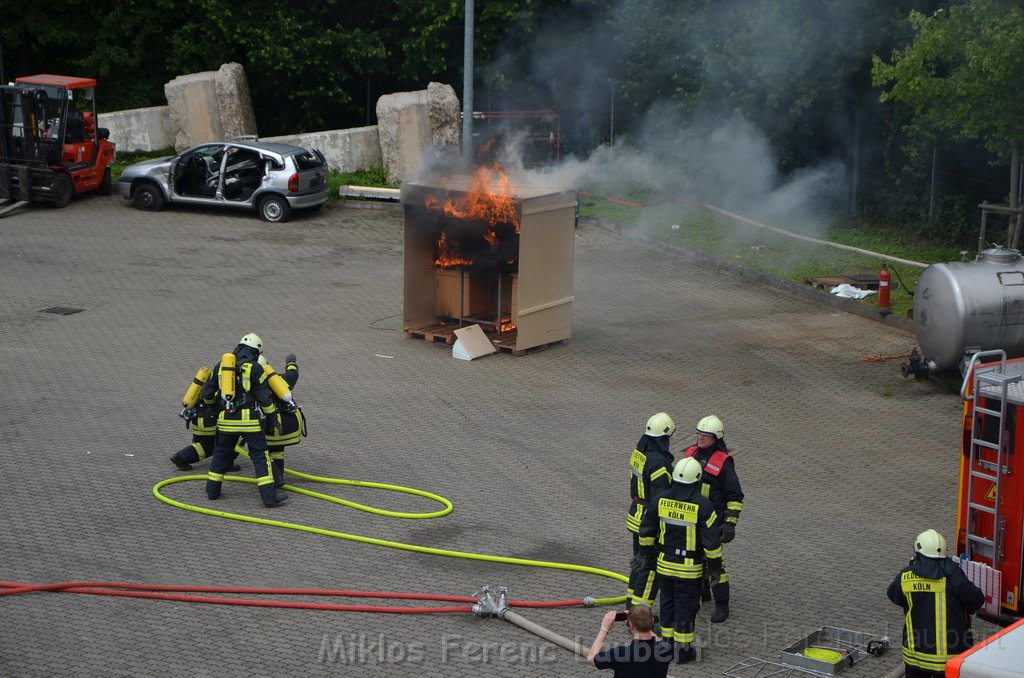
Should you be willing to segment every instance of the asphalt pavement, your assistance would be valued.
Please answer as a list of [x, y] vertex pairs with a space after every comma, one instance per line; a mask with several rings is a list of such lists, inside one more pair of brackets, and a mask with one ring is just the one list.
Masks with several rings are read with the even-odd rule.
[[[484, 585], [507, 586], [512, 602], [621, 595], [625, 585], [589, 572], [498, 563], [391, 548], [373, 540], [626, 572], [631, 551], [624, 521], [628, 498], [628, 457], [651, 413], [667, 410], [678, 424], [673, 450], [691, 445], [693, 425], [708, 413], [722, 417], [746, 497], [735, 541], [724, 549], [733, 589], [732, 616], [725, 624], [709, 624], [710, 606], [697, 619], [704, 661], [671, 670], [674, 676], [720, 676], [748, 658], [778, 661], [782, 649], [825, 625], [894, 639], [892, 652], [857, 663], [843, 676], [882, 676], [899, 665], [900, 610], [885, 598], [885, 588], [910, 557], [915, 534], [932, 526], [953, 540], [961, 402], [938, 382], [901, 378], [898, 362], [864, 360], [865, 356], [902, 354], [914, 345], [914, 335], [645, 241], [582, 219], [576, 232], [573, 335], [560, 345], [518, 356], [503, 352], [472, 361], [453, 360], [450, 346], [409, 337], [402, 329], [402, 212], [331, 205], [276, 226], [247, 213], [174, 208], [157, 213], [137, 212], [118, 197], [90, 196], [61, 209], [37, 206], [0, 220], [0, 377], [3, 387], [0, 580], [29, 584], [78, 581], [405, 592], [469, 597]], [[594, 673], [585, 661], [505, 621], [468, 614], [389, 614], [224, 605], [39, 591], [0, 597], [0, 676], [580, 676]], [[182, 394], [199, 365], [212, 365], [248, 331], [262, 335], [272, 365], [296, 352], [301, 375], [295, 392], [309, 419], [308, 438], [287, 453], [289, 467], [315, 476], [402, 485], [442, 495], [455, 505], [449, 516], [425, 520], [379, 516], [293, 492], [286, 506], [267, 511], [250, 484], [226, 483], [223, 500], [207, 502], [201, 480], [171, 484], [162, 491], [176, 502], [315, 528], [314, 532], [203, 515], [158, 501], [153, 485], [180, 474], [167, 458], [191, 440], [178, 414]], [[293, 478], [291, 485], [399, 512], [430, 512], [440, 506], [429, 498]], [[517, 609], [518, 613], [564, 636], [590, 644], [606, 608]], [[402, 600], [275, 595], [261, 599], [357, 605], [439, 605]], [[610, 640], [628, 639], [620, 627]]]

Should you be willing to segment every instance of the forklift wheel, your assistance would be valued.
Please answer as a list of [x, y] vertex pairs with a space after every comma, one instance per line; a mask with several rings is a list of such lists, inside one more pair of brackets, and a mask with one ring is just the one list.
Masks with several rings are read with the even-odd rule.
[[101, 195], [108, 196], [112, 194], [112, 184], [111, 171], [109, 167], [106, 167], [99, 188], [99, 192]]
[[148, 183], [144, 183], [134, 188], [132, 192], [132, 202], [138, 209], [146, 211], [159, 211], [163, 208], [164, 202], [163, 196], [159, 188], [152, 184]]
[[51, 184], [51, 188], [54, 198], [53, 203], [56, 207], [61, 208], [65, 207], [70, 203], [74, 193], [73, 183], [71, 179], [68, 175], [60, 172], [54, 174]]

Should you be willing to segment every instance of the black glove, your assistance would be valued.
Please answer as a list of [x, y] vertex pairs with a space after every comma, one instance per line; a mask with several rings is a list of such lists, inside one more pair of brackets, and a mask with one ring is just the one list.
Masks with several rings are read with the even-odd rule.
[[711, 588], [712, 587], [716, 586], [720, 581], [722, 574], [722, 562], [720, 558], [706, 560], [705, 575]]
[[291, 353], [286, 356], [286, 365], [289, 364], [296, 364], [296, 360], [297, 360], [295, 353]]
[[275, 431], [279, 432], [280, 430], [279, 416], [276, 414], [272, 414], [261, 420], [261, 427], [265, 435], [273, 435]]
[[653, 552], [642, 551], [633, 556], [630, 562], [630, 571], [639, 573], [651, 570], [656, 567], [657, 559], [657, 554]]
[[723, 544], [732, 542], [735, 539], [736, 525], [732, 523], [723, 523], [721, 530], [721, 540]]

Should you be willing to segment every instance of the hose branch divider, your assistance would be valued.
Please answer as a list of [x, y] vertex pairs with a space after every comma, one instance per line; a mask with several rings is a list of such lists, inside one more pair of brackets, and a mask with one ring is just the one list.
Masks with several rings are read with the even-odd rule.
[[[480, 601], [473, 597], [418, 593], [248, 587], [159, 585], [119, 582], [74, 581], [45, 584], [30, 584], [0, 581], [0, 596], [48, 591], [216, 604], [340, 611], [413, 614], [446, 613], [471, 613]], [[502, 564], [572, 571], [609, 578], [623, 583], [629, 578], [616, 572], [589, 566], [442, 549], [320, 528], [302, 524], [223, 511], [190, 504], [169, 497], [162, 492], [163, 488], [179, 483], [206, 480], [206, 476], [193, 474], [165, 479], [155, 484], [151, 491], [158, 500], [174, 507], [215, 517], [293, 530], [411, 552]], [[441, 505], [438, 510], [426, 512], [407, 512], [382, 509], [292, 485], [284, 485], [282, 489], [316, 499], [383, 516], [406, 519], [426, 519], [442, 517], [452, 512], [453, 504], [445, 497], [419, 489], [398, 485], [318, 476], [286, 469], [285, 474], [315, 483], [359, 487], [404, 493], [428, 499]], [[232, 597], [224, 595], [285, 595], [375, 598], [457, 603], [462, 605], [430, 607], [356, 605], [272, 600]], [[588, 596], [576, 599], [515, 602], [515, 606], [541, 608], [622, 604], [625, 600], [625, 595], [598, 598]], [[255, 484], [257, 479], [227, 475], [225, 481]], [[508, 608], [507, 597], [502, 594], [503, 608]], [[223, 594], [217, 596], [195, 594]]]
[[474, 614], [485, 617], [494, 616], [502, 620], [507, 621], [541, 638], [570, 651], [582, 657], [587, 657], [591, 648], [576, 640], [569, 639], [534, 622], [529, 621], [521, 615], [510, 610], [507, 595], [507, 587], [502, 586], [498, 589], [499, 595], [495, 598], [489, 586], [484, 586], [477, 594], [479, 598], [477, 604], [473, 605], [472, 610]]

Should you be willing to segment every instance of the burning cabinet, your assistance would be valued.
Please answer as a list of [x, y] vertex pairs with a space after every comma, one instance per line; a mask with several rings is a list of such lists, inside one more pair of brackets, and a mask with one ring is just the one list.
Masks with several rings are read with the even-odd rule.
[[478, 323], [497, 347], [516, 352], [565, 340], [571, 336], [573, 296], [573, 262], [577, 192], [561, 191], [546, 187], [515, 185], [483, 169], [473, 176], [403, 184], [401, 195], [405, 218], [404, 239], [404, 329], [411, 335], [452, 333], [459, 327]]

